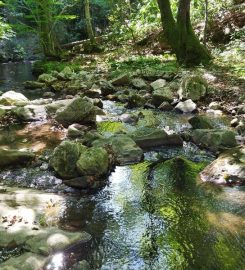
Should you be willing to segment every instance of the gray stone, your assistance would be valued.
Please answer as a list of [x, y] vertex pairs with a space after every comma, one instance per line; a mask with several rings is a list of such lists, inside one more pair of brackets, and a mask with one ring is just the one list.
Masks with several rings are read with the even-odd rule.
[[173, 107], [169, 102], [165, 101], [163, 103], [162, 102], [158, 108], [159, 109], [163, 111], [172, 111], [173, 109]]
[[114, 86], [121, 86], [129, 84], [130, 80], [130, 78], [128, 74], [123, 74], [121, 75], [120, 75], [117, 77], [111, 80], [111, 84]]
[[145, 89], [147, 88], [147, 84], [146, 83], [143, 79], [139, 78], [136, 78], [132, 79], [131, 83], [133, 87], [140, 90], [141, 89]]
[[11, 106], [13, 105], [18, 106], [22, 106], [26, 105], [29, 101], [23, 94], [15, 92], [16, 91], [9, 91], [0, 96], [0, 105]]
[[180, 102], [176, 105], [175, 109], [183, 113], [190, 113], [196, 110], [197, 109], [197, 105], [190, 99], [187, 100], [182, 102]]
[[208, 182], [212, 182], [218, 184], [245, 184], [245, 146], [228, 150], [223, 153], [214, 161], [203, 170], [200, 174], [202, 181]]
[[83, 125], [77, 124], [73, 124], [68, 127], [68, 137], [73, 138], [75, 138], [83, 136], [88, 129], [89, 128]]

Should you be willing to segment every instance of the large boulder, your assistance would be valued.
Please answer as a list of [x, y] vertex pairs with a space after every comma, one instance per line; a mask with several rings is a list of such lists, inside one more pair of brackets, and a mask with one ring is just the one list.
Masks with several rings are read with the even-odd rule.
[[74, 78], [75, 74], [70, 67], [66, 66], [68, 67], [65, 67], [62, 71], [57, 74], [57, 78], [61, 80], [70, 80]]
[[179, 97], [181, 99], [192, 99], [193, 101], [197, 101], [204, 97], [206, 95], [208, 87], [206, 80], [201, 76], [197, 75], [188, 75], [183, 78], [181, 83], [180, 88], [178, 91]]
[[129, 136], [122, 134], [118, 134], [110, 137], [111, 138], [95, 140], [92, 144], [95, 146], [106, 147], [110, 149], [114, 155], [115, 161], [118, 165], [123, 165], [133, 163], [137, 163], [142, 160], [143, 156], [143, 152]]
[[99, 176], [107, 174], [107, 173], [109, 169], [109, 156], [107, 152], [104, 148], [98, 147], [93, 147], [87, 149], [81, 153], [80, 157], [76, 164], [80, 175], [83, 176], [89, 176], [94, 175]]
[[200, 174], [202, 181], [208, 182], [212, 182], [218, 184], [245, 184], [245, 146], [242, 147], [234, 148], [226, 151], [223, 153], [214, 161], [203, 170]]
[[209, 118], [205, 116], [195, 116], [188, 120], [190, 121], [187, 121], [191, 124], [193, 129], [213, 129], [214, 127], [214, 126]]
[[132, 79], [131, 83], [133, 87], [140, 90], [141, 89], [146, 89], [147, 87], [147, 85], [145, 81], [141, 78], [135, 78], [133, 79]]
[[70, 179], [78, 176], [79, 174], [77, 170], [76, 164], [79, 159], [82, 152], [86, 150], [86, 147], [81, 144], [73, 142], [68, 141], [64, 141], [57, 147], [55, 149], [51, 157], [49, 164], [62, 179]]
[[59, 109], [63, 108], [73, 102], [73, 99], [67, 99], [63, 100], [58, 100], [46, 105], [45, 108], [48, 114], [55, 114]]
[[234, 147], [237, 145], [235, 137], [236, 133], [233, 132], [233, 131], [217, 129], [197, 129], [192, 132], [191, 137], [192, 141], [196, 144], [201, 146], [202, 147], [209, 149], [213, 151], [218, 151]]
[[55, 116], [55, 120], [59, 123], [66, 127], [74, 123], [78, 123], [81, 124], [95, 122], [95, 118], [96, 116], [94, 111], [95, 107], [91, 101], [85, 98], [80, 97], [75, 99], [69, 104], [57, 111]]
[[14, 105], [15, 106], [22, 106], [26, 105], [29, 101], [23, 94], [13, 91], [9, 91], [0, 96], [0, 105], [10, 106]]
[[191, 113], [197, 109], [197, 105], [190, 99], [187, 100], [182, 102], [180, 102], [178, 103], [175, 108], [176, 110], [181, 112], [184, 113]]
[[18, 107], [14, 109], [11, 112], [17, 120], [22, 121], [20, 122], [24, 122], [34, 120], [34, 114], [32, 110], [30, 108], [26, 107]]
[[35, 154], [31, 152], [26, 151], [14, 150], [0, 148], [0, 169], [2, 169], [9, 166], [16, 166], [25, 164], [29, 162], [35, 158]]
[[179, 135], [175, 134], [168, 134], [163, 130], [155, 128], [151, 128], [143, 127], [138, 129], [134, 132], [130, 134], [130, 137], [135, 141], [137, 145], [143, 149], [145, 149], [167, 145], [174, 145], [181, 146], [183, 145], [183, 141], [181, 137]]

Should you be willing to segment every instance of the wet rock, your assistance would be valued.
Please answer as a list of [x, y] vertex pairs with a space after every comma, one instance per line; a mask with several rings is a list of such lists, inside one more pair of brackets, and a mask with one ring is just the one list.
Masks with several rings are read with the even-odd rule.
[[57, 78], [56, 78], [49, 74], [43, 73], [45, 74], [41, 74], [38, 78], [38, 81], [47, 84], [45, 85], [50, 85], [56, 81], [57, 81]]
[[128, 108], [143, 107], [146, 101], [145, 101], [144, 97], [140, 96], [142, 95], [135, 94], [133, 94], [128, 97], [128, 102], [127, 106]]
[[147, 84], [146, 83], [143, 79], [139, 78], [135, 78], [131, 80], [131, 83], [133, 87], [140, 90], [141, 89], [145, 89], [147, 88]]
[[23, 94], [15, 92], [16, 91], [9, 91], [0, 96], [0, 105], [11, 106], [13, 105], [18, 106], [22, 106], [26, 105], [29, 101]]
[[25, 242], [25, 249], [34, 253], [42, 255], [50, 255], [55, 252], [63, 250], [76, 243], [80, 241], [87, 242], [91, 241], [91, 235], [85, 232], [68, 232], [54, 228], [47, 228], [49, 229], [41, 230]]
[[35, 158], [35, 154], [31, 152], [18, 150], [13, 150], [0, 148], [0, 167], [1, 169], [9, 166], [16, 166], [25, 164], [29, 162]]
[[85, 133], [88, 129], [89, 128], [83, 125], [77, 124], [73, 124], [68, 127], [68, 137], [72, 138], [76, 138], [79, 137], [84, 136]]
[[28, 81], [24, 82], [24, 87], [27, 89], [38, 89], [43, 88], [45, 87], [45, 83], [40, 82], [36, 81]]
[[173, 106], [168, 102], [164, 101], [163, 104], [162, 102], [158, 108], [159, 109], [163, 111], [172, 111], [173, 110]]
[[141, 148], [139, 148], [136, 144], [129, 136], [121, 134], [116, 134], [118, 135], [114, 135], [109, 138], [105, 139], [97, 140], [93, 142], [93, 146], [108, 147], [109, 147], [114, 155], [116, 163], [119, 165], [123, 165], [132, 163], [136, 163], [142, 160], [143, 156], [143, 152]]
[[196, 110], [197, 109], [197, 105], [190, 99], [187, 100], [182, 102], [180, 102], [178, 103], [175, 108], [176, 110], [181, 112], [184, 113], [190, 113]]
[[223, 153], [214, 161], [203, 170], [200, 174], [202, 181], [208, 182], [212, 182], [218, 184], [238, 184], [240, 185], [245, 184], [245, 146], [228, 150]]
[[191, 124], [193, 129], [214, 129], [214, 127], [210, 119], [204, 116], [195, 116], [188, 120], [190, 121], [187, 121]]
[[184, 158], [178, 155], [177, 157], [158, 164], [154, 167], [153, 172], [153, 179], [158, 183], [164, 185], [164, 191], [170, 189], [176, 188], [183, 189], [187, 188], [188, 189], [195, 186], [197, 176], [204, 166], [202, 163], [195, 163]]
[[109, 169], [109, 156], [106, 150], [102, 148], [98, 147], [93, 147], [88, 149], [87, 149], [82, 152], [79, 159], [76, 164], [80, 175], [83, 176], [87, 176], [85, 175], [92, 176], [99, 176], [107, 174]]
[[153, 111], [149, 110], [141, 110], [139, 114], [139, 119], [137, 123], [137, 126], [140, 127], [157, 127], [160, 123], [160, 121], [154, 113]]
[[55, 119], [56, 121], [66, 127], [74, 123], [78, 123], [81, 124], [95, 122], [95, 118], [96, 116], [94, 112], [94, 105], [88, 99], [79, 97], [75, 99], [70, 103], [56, 112]]
[[169, 87], [165, 87], [153, 91], [152, 96], [152, 104], [156, 106], [156, 107], [160, 106], [162, 102], [166, 101], [171, 102], [173, 101], [174, 97], [173, 91]]
[[72, 142], [68, 141], [64, 141], [57, 147], [55, 149], [51, 157], [49, 164], [62, 179], [70, 179], [78, 176], [79, 175], [77, 170], [76, 163], [79, 159], [82, 152], [86, 150], [86, 147], [79, 143]]
[[[74, 178], [67, 180], [63, 180], [63, 183], [68, 186], [74, 188], [81, 189], [85, 189], [96, 188], [100, 186], [95, 184], [97, 184], [96, 180], [98, 180], [97, 177], [93, 176], [82, 176]], [[100, 180], [102, 180], [101, 177]]]
[[181, 137], [179, 135], [175, 134], [168, 134], [163, 130], [152, 128], [143, 127], [138, 129], [134, 132], [130, 134], [130, 137], [135, 141], [137, 145], [143, 149], [146, 149], [167, 145], [183, 146], [183, 141]]
[[194, 101], [197, 101], [204, 97], [206, 95], [208, 87], [206, 80], [201, 76], [197, 75], [188, 75], [183, 78], [181, 83], [180, 88], [178, 91], [179, 97], [181, 99], [190, 99]]
[[0, 269], [3, 270], [38, 270], [43, 269], [44, 265], [45, 265], [46, 257], [35, 254], [30, 252], [27, 252], [20, 256], [14, 257], [8, 260], [1, 264], [0, 265]]
[[192, 141], [196, 144], [209, 149], [213, 151], [218, 151], [234, 147], [237, 145], [235, 137], [236, 134], [232, 131], [216, 129], [197, 129], [193, 131], [191, 135]]
[[121, 86], [129, 84], [130, 80], [130, 76], [127, 74], [123, 74], [111, 80], [111, 84], [114, 86]]

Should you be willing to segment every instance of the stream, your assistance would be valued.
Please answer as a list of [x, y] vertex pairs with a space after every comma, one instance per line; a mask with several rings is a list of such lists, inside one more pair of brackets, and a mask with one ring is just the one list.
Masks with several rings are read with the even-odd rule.
[[[70, 269], [69, 259], [67, 259], [67, 252], [75, 254], [76, 260], [86, 260], [92, 270], [179, 270], [183, 269], [198, 270], [244, 270], [245, 260], [245, 187], [223, 187], [197, 182], [182, 189], [169, 188], [168, 183], [160, 185], [151, 174], [150, 165], [160, 157], [165, 158], [170, 158], [181, 155], [193, 161], [214, 161], [214, 156], [207, 151], [202, 150], [193, 144], [185, 142], [183, 147], [164, 147], [145, 152], [144, 161], [138, 164], [125, 166], [117, 166], [109, 177], [105, 187], [93, 193], [81, 193], [71, 188], [65, 187], [61, 182], [47, 167], [45, 156], [58, 145], [66, 135], [61, 131], [52, 129], [48, 122], [24, 125], [13, 125], [0, 129], [0, 146], [5, 146], [16, 149], [32, 149], [43, 156], [43, 163], [38, 166], [27, 168], [17, 168], [0, 172], [0, 188], [5, 189], [5, 193], [0, 193], [0, 218], [4, 213], [5, 205], [18, 208], [22, 205], [32, 210], [33, 204], [26, 204], [26, 198], [17, 202], [17, 197], [10, 195], [24, 192], [29, 196], [39, 194], [44, 200], [37, 203], [35, 210], [37, 216], [43, 215], [45, 204], [51, 200], [57, 202], [57, 206], [52, 213], [47, 213], [45, 222], [49, 225], [76, 232], [87, 231], [92, 237], [92, 242], [87, 246], [76, 246], [72, 249], [58, 254], [52, 258], [46, 268], [50, 270]], [[31, 99], [39, 98], [41, 94], [34, 91], [26, 92], [21, 85], [24, 81], [33, 79], [30, 63], [10, 64], [0, 65], [0, 91], [18, 90]], [[177, 132], [189, 129], [188, 115], [184, 115], [154, 111], [155, 118], [159, 120], [159, 127]], [[130, 111], [125, 109], [122, 105], [109, 101], [103, 101], [107, 119], [114, 119], [122, 114]], [[6, 250], [0, 248], [0, 270], [1, 263], [14, 256], [22, 254], [23, 250], [10, 249]], [[112, 132], [110, 124], [105, 125], [102, 119], [98, 119], [98, 125], [103, 132]], [[216, 122], [218, 127], [227, 128], [229, 121], [225, 118], [217, 118]], [[132, 125], [126, 124], [127, 129], [133, 129]]]

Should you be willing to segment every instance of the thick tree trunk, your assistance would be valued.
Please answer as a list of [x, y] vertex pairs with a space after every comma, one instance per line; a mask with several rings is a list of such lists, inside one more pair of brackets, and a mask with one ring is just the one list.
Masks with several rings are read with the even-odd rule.
[[205, 64], [210, 61], [211, 57], [205, 47], [201, 45], [193, 30], [190, 19], [190, 0], [179, 0], [178, 12], [177, 16], [177, 20], [174, 20], [169, 0], [158, 0], [159, 7], [160, 9], [163, 27], [166, 37], [169, 43], [176, 55], [178, 62], [185, 65], [189, 66], [198, 65], [202, 63]]
[[93, 29], [92, 25], [92, 21], [90, 11], [90, 5], [89, 0], [85, 0], [85, 16], [87, 32], [89, 38], [91, 42], [91, 43], [95, 43], [95, 38]]

